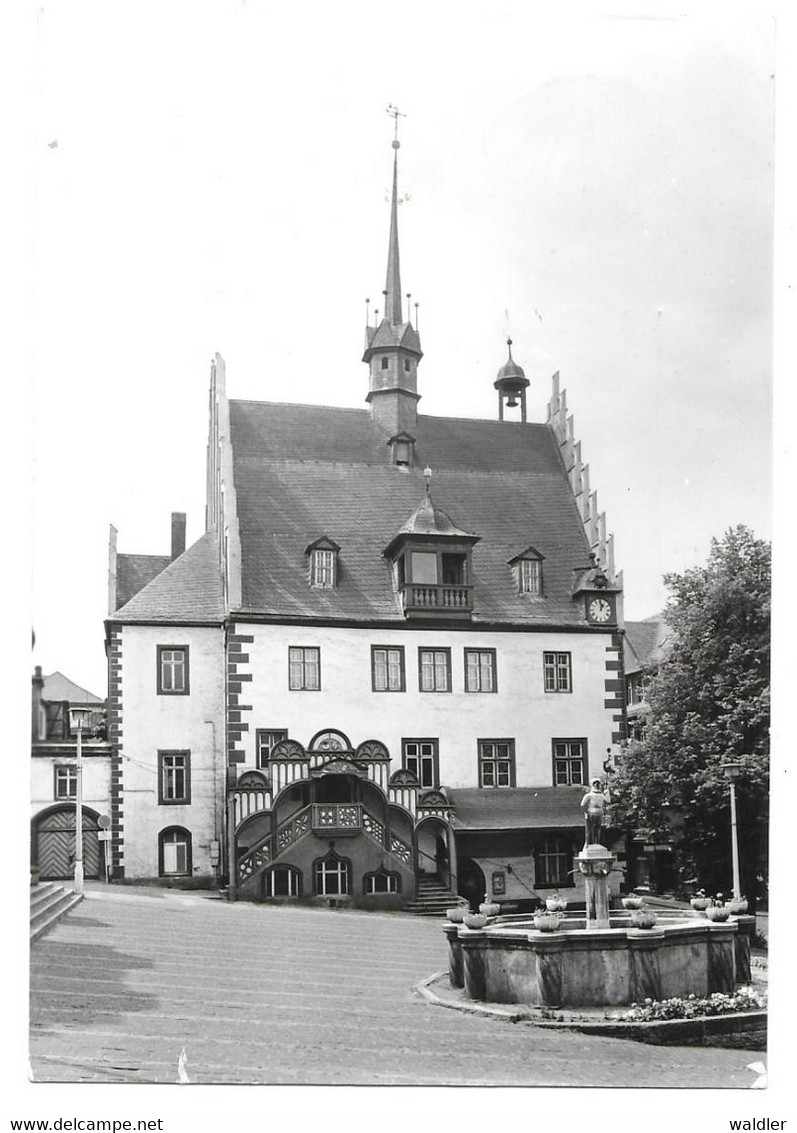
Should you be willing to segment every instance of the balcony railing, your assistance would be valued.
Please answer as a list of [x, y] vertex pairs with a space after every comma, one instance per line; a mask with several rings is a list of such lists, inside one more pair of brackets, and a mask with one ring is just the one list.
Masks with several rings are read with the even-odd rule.
[[466, 613], [472, 611], [472, 586], [465, 584], [430, 584], [408, 583], [404, 586], [402, 593], [404, 611], [438, 611], [446, 613]]
[[346, 803], [339, 804], [312, 804], [312, 827], [315, 832], [321, 831], [326, 832], [333, 830], [337, 833], [348, 833], [355, 834], [359, 833], [363, 826], [363, 809], [360, 804]]

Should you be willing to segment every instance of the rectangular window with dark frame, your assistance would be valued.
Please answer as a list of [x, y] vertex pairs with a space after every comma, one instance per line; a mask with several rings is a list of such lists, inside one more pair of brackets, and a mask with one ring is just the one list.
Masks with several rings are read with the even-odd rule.
[[190, 786], [190, 751], [158, 751], [159, 767], [159, 803], [165, 805], [190, 803], [191, 799]]
[[404, 646], [371, 646], [372, 675], [372, 689], [376, 692], [402, 692], [406, 690], [405, 675]]
[[419, 664], [419, 687], [421, 692], [451, 692], [451, 648], [433, 649], [418, 648]]
[[474, 692], [491, 693], [497, 691], [496, 668], [496, 649], [465, 649], [464, 653], [465, 661], [465, 692]]
[[404, 769], [409, 771], [417, 777], [422, 788], [434, 788], [438, 786], [439, 780], [439, 742], [435, 737], [425, 739], [402, 739], [402, 760]]
[[585, 785], [587, 769], [586, 767], [587, 745], [586, 739], [554, 739], [553, 744], [553, 782], [557, 786]]
[[288, 729], [256, 729], [256, 767], [261, 768], [267, 768], [274, 746], [279, 742], [288, 738]]
[[158, 645], [157, 650], [157, 692], [161, 695], [187, 695], [189, 691], [189, 650], [187, 645]]
[[564, 692], [568, 693], [572, 691], [572, 661], [570, 652], [545, 651], [543, 655], [544, 677], [544, 692]]
[[58, 765], [54, 767], [54, 799], [75, 799], [77, 795], [77, 770], [75, 766], [70, 766]]
[[515, 744], [513, 739], [491, 739], [478, 741], [479, 770], [479, 786], [483, 788], [509, 788], [515, 786]]
[[289, 647], [289, 690], [300, 690], [319, 691], [321, 687], [320, 680], [320, 649], [316, 647]]

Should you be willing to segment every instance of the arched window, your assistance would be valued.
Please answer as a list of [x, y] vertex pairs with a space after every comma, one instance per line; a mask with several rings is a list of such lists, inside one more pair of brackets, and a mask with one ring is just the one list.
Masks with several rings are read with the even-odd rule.
[[572, 864], [573, 851], [571, 843], [564, 837], [557, 835], [549, 835], [536, 845], [534, 853], [535, 869], [535, 888], [556, 888], [573, 885]]
[[398, 873], [381, 869], [375, 872], [364, 875], [364, 893], [369, 895], [383, 893], [397, 893], [401, 891], [401, 879]]
[[192, 872], [192, 840], [190, 832], [186, 829], [181, 827], [170, 827], [161, 831], [159, 835], [159, 873], [160, 877], [181, 876], [190, 876]]
[[326, 729], [315, 734], [308, 745], [308, 750], [315, 752], [339, 752], [352, 750], [351, 742], [345, 734], [336, 729]]
[[276, 866], [266, 872], [265, 879], [264, 892], [266, 897], [300, 897], [302, 893], [302, 875], [298, 869], [288, 866]]
[[351, 892], [351, 864], [347, 859], [339, 858], [335, 853], [330, 853], [327, 857], [317, 860], [314, 864], [314, 891], [316, 895], [323, 896], [346, 895]]

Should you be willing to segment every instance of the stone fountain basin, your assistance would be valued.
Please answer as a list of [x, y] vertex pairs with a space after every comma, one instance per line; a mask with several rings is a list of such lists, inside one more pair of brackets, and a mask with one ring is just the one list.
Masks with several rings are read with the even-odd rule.
[[452, 982], [474, 1000], [556, 1007], [619, 1006], [650, 999], [708, 995], [714, 992], [733, 992], [737, 982], [749, 981], [749, 939], [738, 932], [736, 920], [720, 923], [688, 918], [662, 921], [651, 929], [629, 928], [627, 915], [613, 916], [610, 929], [586, 928], [584, 920], [567, 919], [556, 932], [537, 932], [531, 919], [494, 924], [478, 931], [451, 925], [448, 933]]

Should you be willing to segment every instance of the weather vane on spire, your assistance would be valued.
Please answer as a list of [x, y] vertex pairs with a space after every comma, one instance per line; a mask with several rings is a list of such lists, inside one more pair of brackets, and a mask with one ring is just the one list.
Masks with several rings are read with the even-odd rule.
[[394, 139], [392, 143], [393, 148], [397, 150], [400, 146], [400, 142], [398, 140], [398, 117], [406, 117], [407, 115], [399, 110], [395, 105], [389, 104], [385, 111], [394, 118]]

